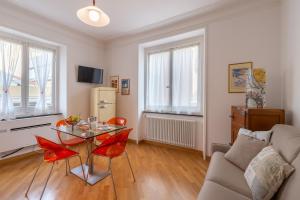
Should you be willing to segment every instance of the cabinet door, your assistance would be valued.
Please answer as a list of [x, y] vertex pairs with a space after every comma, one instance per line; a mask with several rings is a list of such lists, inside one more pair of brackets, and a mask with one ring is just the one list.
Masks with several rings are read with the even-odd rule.
[[98, 110], [99, 115], [98, 116], [98, 120], [101, 122], [105, 122], [112, 118], [116, 116], [116, 108], [115, 104], [106, 104], [102, 105], [99, 105]]
[[236, 139], [238, 135], [239, 129], [241, 128], [245, 128], [243, 124], [232, 123], [231, 132], [231, 143], [233, 144]]
[[231, 143], [234, 143], [235, 139], [236, 139], [240, 128], [245, 128], [246, 124], [245, 125], [246, 119], [246, 112], [244, 108], [242, 107], [232, 107], [231, 120]]
[[116, 92], [111, 90], [100, 90], [99, 95], [99, 99], [98, 97], [99, 102], [97, 102], [101, 104], [106, 103], [111, 103], [115, 104], [116, 102]]
[[246, 118], [246, 110], [242, 107], [233, 107], [232, 110], [232, 122], [243, 125], [244, 126], [245, 126]]

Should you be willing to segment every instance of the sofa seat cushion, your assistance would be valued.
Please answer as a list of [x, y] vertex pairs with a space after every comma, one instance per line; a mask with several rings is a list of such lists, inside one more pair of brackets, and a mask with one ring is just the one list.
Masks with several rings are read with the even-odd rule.
[[199, 194], [197, 200], [249, 200], [251, 199], [247, 197], [240, 194], [214, 182], [207, 180], [206, 180], [203, 185]]
[[217, 152], [215, 153], [214, 153], [211, 159], [209, 167], [207, 172], [206, 179], [207, 180], [217, 183], [229, 189], [241, 194], [250, 198], [252, 198], [252, 194], [250, 189], [244, 177], [244, 171], [225, 159], [224, 154], [225, 153]]

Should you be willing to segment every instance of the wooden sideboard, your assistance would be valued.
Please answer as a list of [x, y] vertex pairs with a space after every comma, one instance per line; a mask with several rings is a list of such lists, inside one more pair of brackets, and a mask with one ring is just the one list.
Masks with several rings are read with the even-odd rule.
[[265, 108], [261, 109], [257, 108], [246, 108], [243, 106], [232, 106], [231, 109], [231, 142], [233, 143], [235, 140], [238, 134], [238, 132], [240, 128], [244, 128], [248, 129], [252, 131], [265, 131], [269, 130], [276, 124], [284, 124], [285, 122], [285, 111], [282, 109]]

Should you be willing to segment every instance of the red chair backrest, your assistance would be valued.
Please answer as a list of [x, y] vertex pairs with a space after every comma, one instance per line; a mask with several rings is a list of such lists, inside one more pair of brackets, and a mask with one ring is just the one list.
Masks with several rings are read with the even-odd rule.
[[[56, 127], [65, 126], [67, 125], [66, 121], [63, 119], [64, 120], [60, 120], [56, 122]], [[61, 132], [59, 131], [57, 131], [57, 135], [61, 143], [64, 144], [64, 143], [61, 137]]]
[[61, 145], [55, 143], [40, 136], [35, 136], [38, 144], [40, 148], [41, 148], [46, 151], [56, 152], [61, 150], [64, 149]]
[[129, 134], [133, 129], [125, 129], [103, 141], [100, 146], [99, 146], [92, 152], [99, 155], [106, 156], [112, 158], [120, 155], [125, 151], [126, 143], [127, 143]]
[[120, 117], [116, 117], [112, 118], [107, 121], [107, 124], [109, 124], [121, 126], [125, 126], [127, 122], [127, 119]]
[[60, 120], [56, 122], [56, 127], [63, 126], [67, 125], [66, 121], [63, 119], [64, 120]]
[[117, 144], [117, 143], [125, 147], [126, 144], [128, 140], [128, 137], [130, 133], [133, 129], [131, 128], [129, 129], [121, 130], [120, 132], [114, 135], [113, 135], [107, 139], [102, 142], [100, 146], [103, 147], [103, 146], [107, 146], [115, 144]]

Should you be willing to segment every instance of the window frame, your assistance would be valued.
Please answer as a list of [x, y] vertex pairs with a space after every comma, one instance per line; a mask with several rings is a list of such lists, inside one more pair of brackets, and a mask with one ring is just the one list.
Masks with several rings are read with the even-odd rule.
[[[203, 70], [204, 62], [204, 39], [201, 35], [201, 37], [190, 38], [188, 39], [156, 46], [145, 49], [145, 59], [144, 82], [145, 80], [144, 87], [144, 112], [154, 113], [171, 114], [181, 115], [196, 116], [203, 116], [204, 108], [204, 97], [203, 93], [204, 89], [203, 77], [204, 69]], [[199, 64], [198, 69], [200, 75], [198, 79], [199, 92], [198, 96], [200, 100], [200, 112], [192, 112], [188, 113], [186, 112], [166, 111], [159, 111], [147, 110], [148, 90], [147, 92], [148, 84], [149, 58], [151, 54], [155, 54], [163, 52], [170, 52], [170, 98], [170, 107], [172, 111], [172, 108], [173, 88], [173, 54], [174, 50], [185, 48], [193, 46], [198, 46], [199, 50], [199, 56], [198, 54]]]
[[16, 117], [21, 117], [32, 116], [34, 108], [28, 105], [29, 97], [29, 61], [30, 63], [29, 54], [29, 47], [35, 48], [42, 49], [53, 52], [52, 75], [52, 104], [51, 109], [47, 110], [44, 114], [48, 114], [49, 112], [54, 113], [58, 113], [58, 104], [59, 100], [58, 93], [58, 74], [57, 70], [59, 66], [59, 47], [45, 42], [30, 39], [23, 37], [16, 36], [8, 33], [0, 32], [0, 40], [2, 40], [18, 44], [22, 46], [22, 60], [21, 65], [22, 65], [21, 88], [21, 107], [14, 107], [15, 111]]

